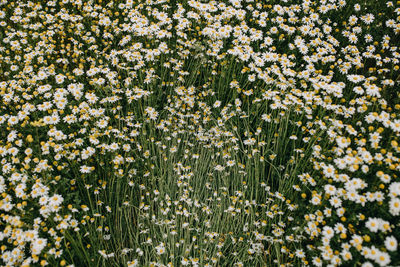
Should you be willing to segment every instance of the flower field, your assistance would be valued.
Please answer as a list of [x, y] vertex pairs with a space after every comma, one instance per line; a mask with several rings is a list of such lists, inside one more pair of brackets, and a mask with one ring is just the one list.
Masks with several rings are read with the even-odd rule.
[[195, 0], [64, 0], [50, 1], [0, 0], [0, 266], [278, 266], [400, 266], [400, 54], [400, 1], [372, 0], [237, 0], [217, 1]]

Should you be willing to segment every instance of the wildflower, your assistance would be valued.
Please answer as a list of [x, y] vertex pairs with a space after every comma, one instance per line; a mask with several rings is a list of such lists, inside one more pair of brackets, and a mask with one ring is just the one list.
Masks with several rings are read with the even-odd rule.
[[375, 261], [381, 266], [387, 266], [391, 261], [389, 254], [384, 252], [379, 252], [377, 256], [375, 258], [376, 260]]
[[391, 198], [391, 200], [389, 202], [389, 211], [392, 215], [397, 216], [400, 214], [400, 199], [398, 198]]
[[372, 232], [377, 232], [379, 230], [380, 226], [380, 220], [377, 218], [369, 218], [367, 222], [366, 223], [366, 227]]
[[182, 266], [186, 266], [190, 264], [190, 262], [187, 258], [183, 258], [181, 261]]
[[163, 243], [160, 243], [159, 245], [155, 247], [156, 251], [157, 254], [160, 255], [164, 254], [165, 252], [165, 247]]
[[299, 249], [297, 250], [296, 251], [296, 256], [300, 258], [304, 258], [305, 256], [305, 252], [304, 254], [303, 250]]
[[43, 238], [37, 238], [39, 239], [35, 239], [31, 244], [31, 250], [33, 255], [39, 255], [44, 248], [45, 248], [47, 244], [47, 240]]
[[83, 164], [80, 168], [80, 172], [83, 173], [90, 173], [92, 170], [92, 168], [88, 166], [84, 165]]
[[397, 251], [398, 244], [397, 239], [393, 236], [387, 236], [384, 243], [387, 250], [390, 251]]
[[133, 259], [135, 260], [129, 261], [128, 262], [127, 261], [128, 267], [134, 267], [138, 266], [139, 263], [137, 259]]

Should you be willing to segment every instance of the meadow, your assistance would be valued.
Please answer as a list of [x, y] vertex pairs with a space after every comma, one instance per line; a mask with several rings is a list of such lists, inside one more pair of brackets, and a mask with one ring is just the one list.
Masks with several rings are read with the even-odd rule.
[[400, 1], [373, 0], [241, 0], [217, 1], [195, 0], [66, 0], [50, 1], [0, 0], [0, 266], [235, 266], [400, 266], [400, 177], [400, 49]]

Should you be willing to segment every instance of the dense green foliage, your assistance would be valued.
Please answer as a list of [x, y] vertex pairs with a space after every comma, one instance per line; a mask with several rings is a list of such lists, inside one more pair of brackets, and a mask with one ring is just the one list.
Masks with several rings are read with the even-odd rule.
[[1, 1], [0, 8], [0, 265], [5, 266], [310, 266], [400, 266], [400, 255], [398, 251], [400, 203], [400, 102], [399, 85], [400, 1], [357, 1], [353, 0], [289, 1], [230, 0], [225, 1], [128, 0], [122, 1], [82, 0], [36, 1]]

